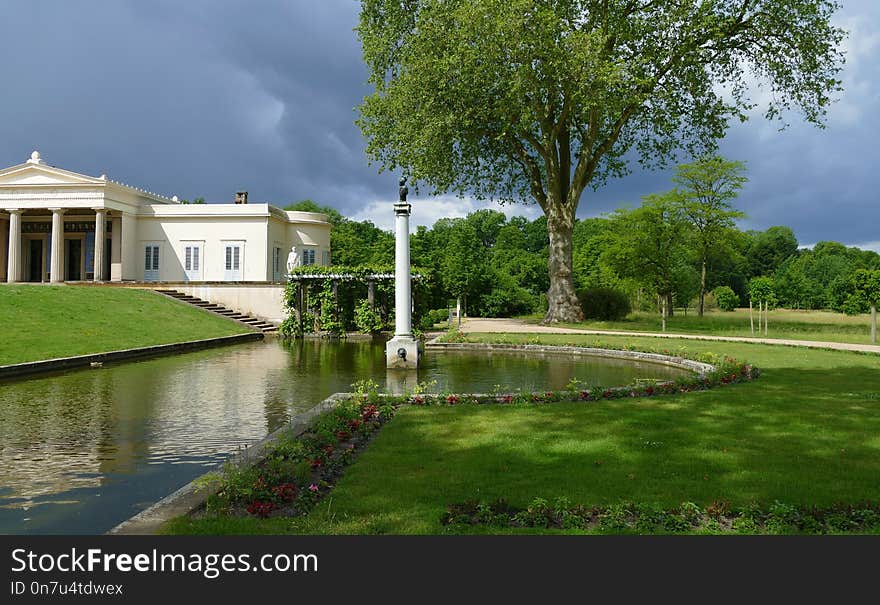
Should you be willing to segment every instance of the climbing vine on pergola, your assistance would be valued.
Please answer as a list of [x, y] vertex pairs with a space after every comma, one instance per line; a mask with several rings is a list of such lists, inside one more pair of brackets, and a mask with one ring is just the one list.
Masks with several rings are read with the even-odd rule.
[[[311, 265], [296, 268], [289, 274], [284, 296], [284, 305], [287, 316], [281, 327], [281, 334], [286, 337], [300, 337], [308, 333], [325, 334], [331, 336], [342, 336], [348, 331], [378, 332], [393, 324], [394, 266], [325, 266]], [[423, 313], [430, 281], [430, 271], [412, 268], [414, 326]]]

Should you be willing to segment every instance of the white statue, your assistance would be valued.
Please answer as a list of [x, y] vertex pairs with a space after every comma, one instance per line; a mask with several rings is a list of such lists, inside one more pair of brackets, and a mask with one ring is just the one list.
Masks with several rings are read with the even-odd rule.
[[291, 249], [287, 259], [287, 269], [288, 275], [295, 268], [299, 267], [302, 264], [300, 255], [298, 253], [294, 245]]

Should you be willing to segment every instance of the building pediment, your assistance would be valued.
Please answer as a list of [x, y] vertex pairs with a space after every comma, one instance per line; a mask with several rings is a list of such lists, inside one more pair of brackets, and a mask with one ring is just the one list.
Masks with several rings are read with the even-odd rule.
[[102, 179], [79, 174], [43, 164], [25, 163], [15, 166], [0, 170], [0, 186], [9, 187], [22, 186], [26, 187], [41, 186], [63, 186], [102, 185], [107, 182]]

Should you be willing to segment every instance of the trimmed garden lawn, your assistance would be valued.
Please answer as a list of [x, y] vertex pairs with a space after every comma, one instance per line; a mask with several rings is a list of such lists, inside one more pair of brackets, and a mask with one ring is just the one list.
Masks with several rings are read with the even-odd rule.
[[[642, 338], [559, 335], [468, 335], [472, 341], [623, 346], [721, 353], [758, 365], [764, 374], [754, 382], [681, 395], [599, 402], [501, 406], [403, 407], [345, 474], [330, 495], [305, 518], [175, 520], [166, 527], [170, 533], [311, 533], [434, 534], [449, 531], [439, 521], [448, 504], [502, 498], [516, 506], [526, 506], [532, 499], [565, 497], [574, 504], [599, 505], [628, 501], [671, 508], [689, 500], [703, 507], [720, 500], [737, 507], [755, 503], [766, 506], [778, 501], [794, 505], [819, 506], [880, 500], [880, 356], [764, 345]], [[511, 533], [518, 530], [458, 526], [454, 531]]]
[[[870, 344], [870, 315], [849, 316], [844, 314], [827, 311], [804, 311], [784, 309], [775, 309], [769, 312], [767, 338], [772, 338]], [[667, 319], [667, 332], [673, 333], [744, 337], [763, 337], [763, 330], [757, 330], [757, 312], [755, 312], [756, 334], [751, 334], [749, 312], [747, 308], [731, 312], [709, 311], [701, 319], [694, 310], [685, 315], [681, 309], [676, 309], [676, 315]], [[574, 324], [561, 324], [561, 327], [594, 330], [651, 332], [661, 332], [661, 319], [657, 313], [637, 312], [620, 321], [590, 321]], [[536, 323], [540, 322], [543, 316], [529, 316], [522, 319]]]
[[0, 365], [10, 364], [225, 336], [248, 332], [247, 328], [234, 322], [167, 298], [152, 291], [111, 287], [19, 285], [2, 285], [0, 291]]

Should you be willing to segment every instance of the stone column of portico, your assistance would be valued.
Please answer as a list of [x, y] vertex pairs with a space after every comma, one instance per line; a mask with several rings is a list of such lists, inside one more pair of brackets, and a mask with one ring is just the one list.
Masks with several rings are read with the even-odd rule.
[[7, 271], [8, 237], [9, 232], [8, 217], [6, 214], [0, 214], [0, 282], [5, 282], [7, 278]]
[[94, 281], [99, 282], [107, 280], [104, 274], [104, 267], [106, 232], [106, 210], [103, 208], [95, 208], [96, 216], [96, 221], [94, 255]]
[[56, 208], [50, 208], [53, 214], [52, 219], [52, 234], [50, 264], [50, 282], [55, 283], [60, 283], [64, 281], [64, 260], [63, 256], [64, 246], [64, 232], [63, 215], [66, 209]]
[[12, 283], [21, 281], [21, 216], [22, 210], [18, 209], [13, 209], [8, 211], [10, 215], [9, 218], [9, 235], [7, 259], [7, 282]]

